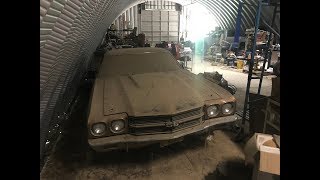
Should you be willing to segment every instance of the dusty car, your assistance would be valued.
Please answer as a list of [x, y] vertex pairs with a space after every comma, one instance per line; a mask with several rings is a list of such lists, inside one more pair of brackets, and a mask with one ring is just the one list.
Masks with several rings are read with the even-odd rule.
[[234, 113], [236, 108], [236, 99], [227, 91], [218, 85], [200, 76], [195, 75], [188, 71], [181, 68], [169, 51], [161, 48], [131, 48], [113, 50], [106, 53], [99, 69], [93, 88], [90, 104], [87, 124], [88, 132], [88, 142], [91, 148], [98, 152], [102, 152], [117, 149], [125, 149], [159, 143], [161, 146], [176, 142], [186, 136], [201, 132], [217, 125], [233, 122], [236, 120]]

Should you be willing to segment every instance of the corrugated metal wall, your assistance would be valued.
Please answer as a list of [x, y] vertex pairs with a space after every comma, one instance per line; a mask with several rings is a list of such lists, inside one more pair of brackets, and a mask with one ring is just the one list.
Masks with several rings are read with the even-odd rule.
[[[41, 0], [40, 3], [40, 83], [40, 146], [41, 153], [45, 139], [44, 135], [50, 119], [52, 118], [57, 119], [59, 114], [63, 113], [64, 107], [70, 102], [72, 95], [88, 62], [90, 56], [94, 51], [96, 47], [100, 42], [106, 29], [111, 23], [122, 11], [130, 6], [131, 1], [127, 0], [118, 1], [114, 0], [55, 0], [51, 1]], [[58, 102], [60, 109], [55, 108]], [[64, 92], [68, 93], [63, 96]]]
[[[41, 136], [40, 141], [40, 150], [45, 141], [44, 135], [50, 119], [55, 118], [62, 113], [64, 108], [69, 102], [73, 92], [77, 85], [83, 72], [85, 69], [91, 55], [100, 42], [109, 25], [125, 10], [144, 1], [136, 0], [44, 0], [40, 0], [40, 132]], [[195, 1], [208, 9], [215, 15], [220, 26], [227, 29], [235, 27], [235, 20], [237, 12], [238, 1], [226, 0], [200, 0]], [[252, 26], [254, 21], [255, 11], [254, 7], [245, 6], [244, 10], [243, 29]], [[264, 8], [263, 15], [267, 22], [271, 21], [269, 16], [265, 16], [271, 11]], [[192, 2], [189, 0], [172, 0], [183, 5]], [[280, 17], [276, 18], [276, 29], [280, 29], [279, 21]], [[252, 4], [257, 4], [257, 0], [245, 0]], [[59, 103], [60, 110], [56, 108]]]

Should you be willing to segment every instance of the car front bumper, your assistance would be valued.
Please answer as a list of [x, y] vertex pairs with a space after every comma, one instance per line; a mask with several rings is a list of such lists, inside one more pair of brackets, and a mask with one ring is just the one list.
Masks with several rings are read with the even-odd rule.
[[136, 147], [145, 145], [152, 144], [165, 141], [173, 141], [181, 138], [187, 135], [194, 134], [215, 126], [233, 122], [237, 120], [237, 116], [235, 115], [229, 116], [221, 117], [205, 120], [202, 124], [179, 131], [172, 133], [164, 134], [142, 135], [136, 135], [126, 134], [106, 137], [94, 139], [89, 139], [88, 142], [92, 149], [98, 152], [102, 152], [109, 151], [115, 149], [123, 149], [135, 146]]

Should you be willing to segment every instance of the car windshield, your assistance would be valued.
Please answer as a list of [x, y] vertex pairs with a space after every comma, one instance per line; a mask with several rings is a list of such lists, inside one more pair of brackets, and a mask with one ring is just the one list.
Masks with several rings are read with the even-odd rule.
[[103, 61], [101, 65], [100, 70], [98, 77], [101, 77], [117, 75], [138, 74], [148, 73], [155, 72], [165, 72], [179, 70], [179, 67], [175, 59], [168, 53], [149, 52], [151, 53], [137, 54], [111, 55], [107, 56]]

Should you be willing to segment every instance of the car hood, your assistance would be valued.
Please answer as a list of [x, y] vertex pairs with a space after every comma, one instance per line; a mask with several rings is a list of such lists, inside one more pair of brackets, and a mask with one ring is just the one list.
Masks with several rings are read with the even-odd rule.
[[203, 106], [205, 101], [208, 100], [220, 99], [223, 97], [228, 97], [232, 95], [219, 86], [199, 76], [194, 75], [189, 72], [181, 71], [174, 71], [170, 72], [165, 72], [130, 75], [109, 77], [101, 79], [104, 83], [99, 83], [99, 85], [103, 94], [103, 111], [104, 115], [110, 115], [124, 112], [131, 116], [144, 116], [167, 115], [181, 112]]

